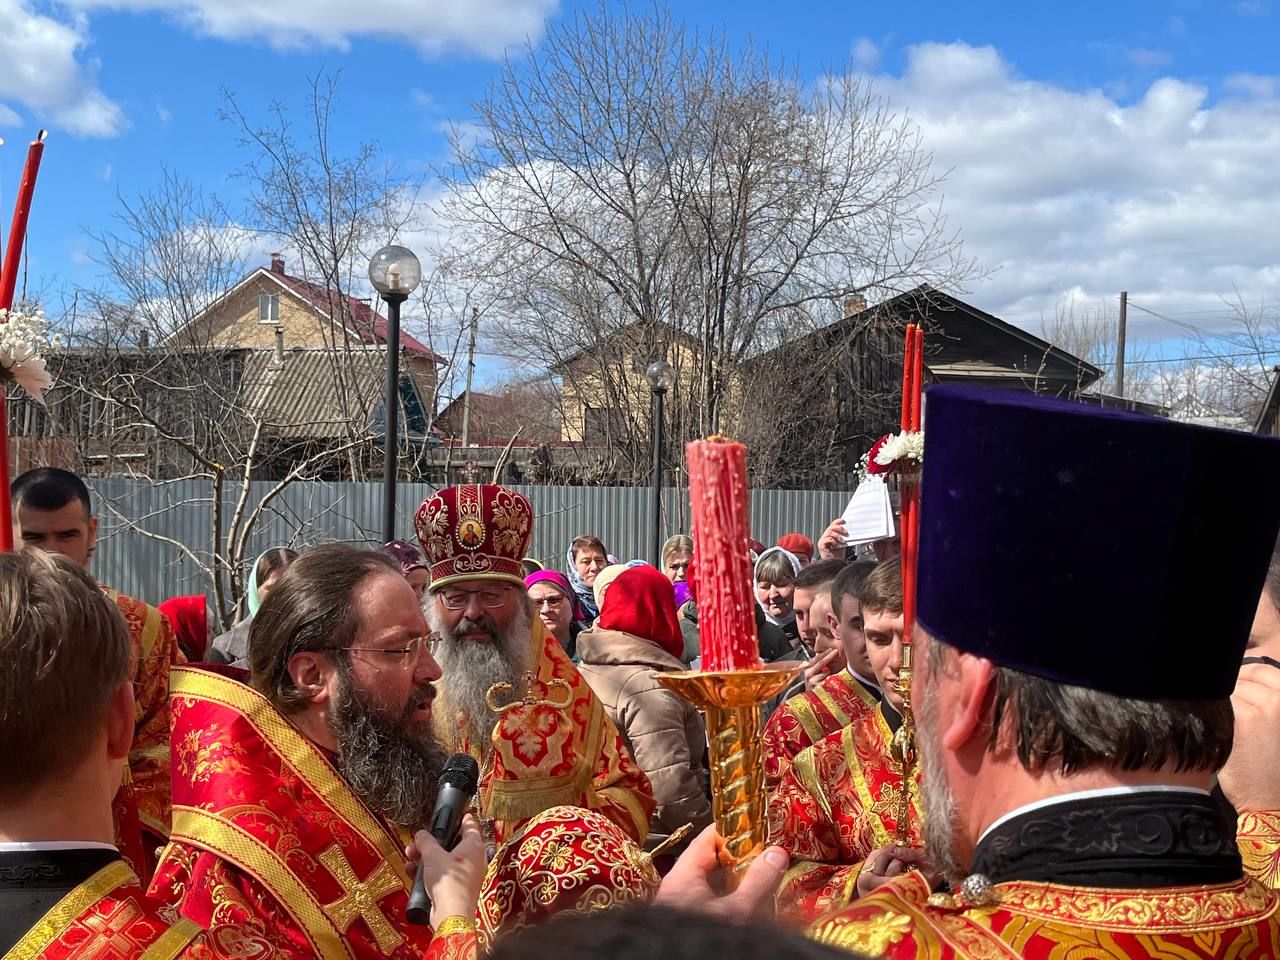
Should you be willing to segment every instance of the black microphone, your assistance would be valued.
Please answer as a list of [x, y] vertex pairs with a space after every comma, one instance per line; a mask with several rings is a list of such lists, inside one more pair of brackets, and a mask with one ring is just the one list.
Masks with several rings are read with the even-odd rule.
[[[460, 752], [448, 758], [439, 777], [439, 788], [436, 802], [427, 829], [445, 851], [452, 850], [458, 842], [461, 823], [465, 812], [471, 802], [479, 783], [479, 768], [475, 758]], [[406, 910], [406, 918], [411, 923], [424, 926], [430, 925], [431, 902], [424, 885], [422, 868], [419, 864]]]

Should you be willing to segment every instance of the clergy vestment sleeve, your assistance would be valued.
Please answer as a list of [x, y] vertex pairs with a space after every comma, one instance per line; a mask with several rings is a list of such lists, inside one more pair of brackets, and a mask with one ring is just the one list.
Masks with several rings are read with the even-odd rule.
[[111, 591], [106, 591], [125, 619], [137, 660], [134, 669], [135, 699], [135, 733], [128, 760], [131, 785], [142, 827], [162, 838], [168, 838], [170, 827], [170, 761], [169, 738], [170, 719], [169, 696], [171, 666], [186, 663], [174, 631], [168, 619], [156, 609], [136, 599]]
[[1280, 810], [1241, 813], [1238, 818], [1237, 841], [1246, 873], [1261, 883], [1273, 889], [1280, 889]]

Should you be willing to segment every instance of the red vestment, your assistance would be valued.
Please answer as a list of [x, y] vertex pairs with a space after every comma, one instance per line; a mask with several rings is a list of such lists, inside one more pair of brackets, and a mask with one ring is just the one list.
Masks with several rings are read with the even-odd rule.
[[832, 733], [841, 730], [866, 711], [877, 709], [879, 702], [847, 669], [824, 679], [811, 690], [792, 697], [781, 704], [770, 717], [763, 736], [766, 792], [772, 793], [801, 752]]
[[6, 954], [6, 960], [184, 960], [270, 960], [280, 956], [267, 942], [246, 929], [228, 928], [209, 934], [189, 919], [169, 920], [160, 906], [146, 898], [135, 874], [122, 859], [103, 867], [61, 898]]
[[1140, 890], [1084, 887], [1019, 881], [995, 884], [992, 904], [969, 907], [948, 896], [931, 896], [926, 879], [914, 871], [898, 877], [814, 926], [810, 933], [816, 940], [887, 960], [966, 960], [972, 958], [1047, 960], [1221, 960], [1261, 960], [1280, 956], [1280, 895], [1247, 878], [1233, 883]]
[[116, 604], [127, 625], [134, 659], [135, 732], [122, 785], [113, 805], [116, 820], [117, 846], [144, 883], [149, 877], [156, 849], [168, 840], [170, 824], [169, 714], [169, 685], [171, 668], [185, 662], [171, 624], [155, 607], [103, 587], [105, 595]]
[[[791, 855], [793, 864], [777, 894], [778, 914], [793, 921], [809, 922], [848, 902], [857, 873], [866, 858], [878, 848], [897, 842], [897, 814], [902, 782], [901, 769], [890, 753], [892, 734], [880, 708], [863, 713], [848, 726], [828, 736], [800, 754], [768, 801], [769, 843], [783, 846]], [[919, 766], [914, 767], [910, 788], [908, 846], [922, 846], [919, 789]]]

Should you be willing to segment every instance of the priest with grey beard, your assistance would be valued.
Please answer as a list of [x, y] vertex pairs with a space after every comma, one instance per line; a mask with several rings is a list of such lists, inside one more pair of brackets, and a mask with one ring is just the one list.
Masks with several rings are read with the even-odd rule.
[[533, 614], [525, 591], [522, 558], [527, 555], [533, 528], [533, 509], [525, 496], [496, 484], [472, 484], [442, 489], [421, 504], [415, 524], [432, 575], [425, 603], [444, 677], [433, 712], [436, 735], [450, 752], [469, 751], [482, 766], [479, 813], [498, 844], [531, 818], [555, 806], [577, 806], [599, 811], [638, 843], [643, 844], [654, 805], [651, 787], [600, 703], [559, 644]]

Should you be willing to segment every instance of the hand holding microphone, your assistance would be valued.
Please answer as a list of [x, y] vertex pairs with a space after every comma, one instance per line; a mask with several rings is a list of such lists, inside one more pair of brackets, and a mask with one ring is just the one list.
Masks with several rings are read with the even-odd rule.
[[[448, 759], [440, 776], [439, 791], [428, 829], [420, 830], [415, 837], [415, 846], [406, 850], [407, 857], [421, 859], [406, 911], [409, 922], [421, 925], [435, 924], [449, 915], [474, 916], [486, 867], [483, 836], [475, 819], [464, 814], [478, 786], [479, 770], [475, 760], [467, 754], [456, 754]], [[428, 888], [434, 895], [434, 903], [427, 893]]]

